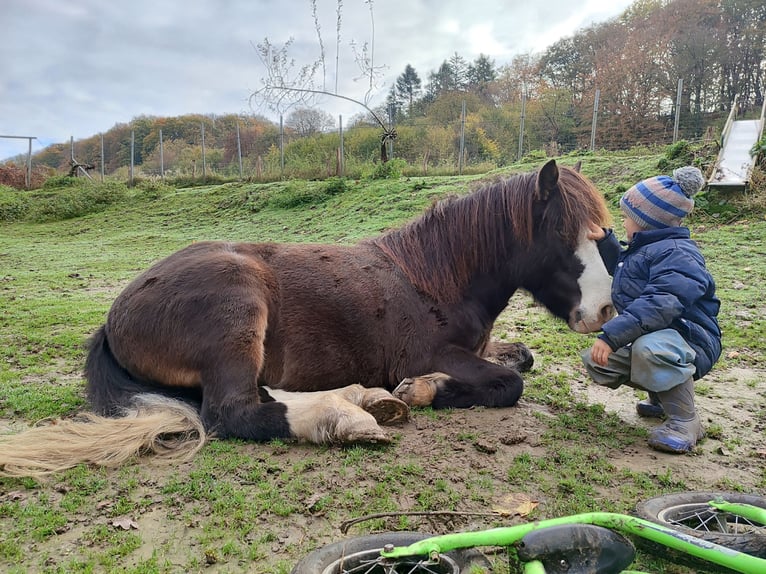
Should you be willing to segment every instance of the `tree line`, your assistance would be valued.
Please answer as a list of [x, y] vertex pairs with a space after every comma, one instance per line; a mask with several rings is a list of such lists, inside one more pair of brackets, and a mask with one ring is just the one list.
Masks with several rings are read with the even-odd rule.
[[[742, 114], [762, 108], [766, 70], [766, 4], [761, 0], [638, 0], [618, 17], [580, 30], [537, 54], [522, 54], [501, 65], [484, 53], [470, 62], [455, 52], [423, 78], [409, 63], [388, 90], [385, 102], [369, 111], [395, 126], [394, 156], [424, 167], [457, 164], [461, 150], [465, 162], [499, 166], [517, 159], [520, 134], [524, 151], [547, 149], [551, 154], [589, 146], [595, 114], [598, 118], [597, 148], [623, 149], [642, 144], [669, 143], [676, 114], [681, 118], [681, 136], [691, 140], [719, 130], [735, 98]], [[160, 161], [160, 129], [162, 134], [164, 163], [186, 172], [196, 168], [202, 159], [202, 128], [204, 133], [208, 165], [230, 169], [240, 153], [251, 169], [300, 164], [300, 175], [332, 172], [339, 143], [335, 119], [317, 107], [299, 106], [286, 113], [282, 132], [278, 123], [261, 115], [188, 115], [172, 118], [143, 116], [76, 143], [76, 158], [81, 163], [98, 163], [103, 139], [105, 171], [110, 174], [130, 164], [131, 133], [134, 141], [133, 162], [149, 174], [158, 172]], [[376, 161], [380, 137], [370, 113], [361, 113], [347, 121], [344, 150], [345, 160], [350, 165]], [[60, 143], [35, 154], [34, 163], [60, 169], [69, 165], [69, 145]], [[680, 103], [676, 98], [679, 78], [683, 80]]]

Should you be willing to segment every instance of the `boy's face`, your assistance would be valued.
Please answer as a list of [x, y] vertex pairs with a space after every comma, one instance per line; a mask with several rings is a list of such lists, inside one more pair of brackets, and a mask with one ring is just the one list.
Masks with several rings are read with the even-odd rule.
[[634, 234], [642, 229], [634, 220], [627, 216], [623, 216], [623, 222], [627, 237], [628, 242], [632, 241]]

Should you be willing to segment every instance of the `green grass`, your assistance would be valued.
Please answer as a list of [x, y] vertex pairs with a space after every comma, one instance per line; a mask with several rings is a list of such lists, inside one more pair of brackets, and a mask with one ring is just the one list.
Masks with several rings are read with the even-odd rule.
[[[471, 413], [424, 409], [416, 413], [419, 439], [429, 445], [414, 454], [401, 448], [407, 438], [398, 430], [391, 447], [320, 447], [281, 441], [258, 445], [237, 441], [213, 441], [191, 462], [168, 467], [150, 460], [110, 471], [82, 466], [44, 480], [0, 479], [0, 570], [11, 572], [289, 572], [296, 560], [312, 548], [342, 537], [337, 527], [346, 519], [377, 513], [457, 510], [488, 511], [501, 496], [522, 491], [542, 502], [531, 518], [597, 509], [629, 511], [637, 499], [688, 486], [669, 465], [634, 470], [616, 466], [613, 459], [645, 443], [646, 429], [626, 424], [599, 405], [587, 405], [573, 397], [573, 385], [584, 378], [577, 353], [589, 343], [520, 294], [497, 323], [496, 337], [526, 342], [536, 353], [535, 367], [526, 376], [525, 401], [538, 406], [529, 422], [543, 431], [519, 444], [506, 459], [483, 448], [484, 429], [454, 421], [471, 421]], [[81, 374], [87, 338], [103, 322], [112, 300], [127, 282], [153, 262], [194, 241], [213, 239], [256, 241], [354, 242], [402, 224], [442, 196], [464, 192], [479, 176], [230, 184], [181, 189], [153, 188], [91, 190], [83, 196], [71, 195], [86, 188], [47, 189], [34, 196], [2, 190], [0, 209], [0, 419], [14, 426], [76, 413], [85, 407]], [[766, 279], [766, 219], [746, 212], [733, 223], [719, 225], [717, 219], [700, 213], [691, 220], [724, 302], [720, 317], [726, 336], [721, 368], [761, 369], [766, 362], [766, 315], [761, 292]], [[666, 154], [661, 150], [645, 154], [586, 155], [582, 171], [596, 181], [613, 205], [621, 190], [645, 176], [655, 175]], [[393, 528], [438, 528], [438, 524], [407, 515], [362, 522], [350, 534]], [[760, 471], [749, 486], [727, 479], [719, 484], [733, 489], [766, 488], [766, 471]], [[131, 516], [142, 528], [123, 532], [110, 525], [116, 518]], [[713, 436], [734, 452], [739, 444], [713, 423]], [[700, 392], [710, 397], [726, 391], [704, 382]], [[540, 160], [530, 160], [509, 171], [525, 171], [539, 167]], [[753, 413], [754, 424], [763, 431], [766, 415]], [[752, 390], [763, 389], [761, 380], [753, 380]], [[576, 157], [564, 157], [560, 162], [574, 165]]]

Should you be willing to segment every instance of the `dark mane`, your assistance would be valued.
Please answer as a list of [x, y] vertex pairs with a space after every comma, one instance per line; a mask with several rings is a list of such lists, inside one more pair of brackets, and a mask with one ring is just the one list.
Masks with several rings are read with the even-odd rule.
[[542, 225], [556, 233], [559, 241], [575, 246], [583, 221], [592, 221], [600, 225], [608, 224], [610, 217], [600, 193], [592, 184], [572, 168], [559, 167], [558, 195], [546, 203], [541, 221], [535, 222], [533, 210], [537, 201], [537, 172], [515, 175], [485, 184], [469, 195], [448, 198], [437, 203], [423, 215], [401, 228], [390, 231], [372, 241], [398, 265], [418, 289], [439, 301], [454, 302], [475, 273], [487, 272], [509, 258], [511, 251], [517, 247], [526, 248], [532, 244], [536, 225]]

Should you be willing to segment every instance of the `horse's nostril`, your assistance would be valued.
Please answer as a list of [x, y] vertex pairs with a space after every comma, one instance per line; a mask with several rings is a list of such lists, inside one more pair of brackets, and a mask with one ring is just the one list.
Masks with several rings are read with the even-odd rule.
[[614, 307], [610, 304], [603, 306], [600, 312], [600, 320], [604, 322], [608, 321], [614, 314]]
[[583, 315], [581, 310], [579, 308], [574, 314], [574, 319], [575, 323], [578, 323], [582, 321], [583, 319]]

